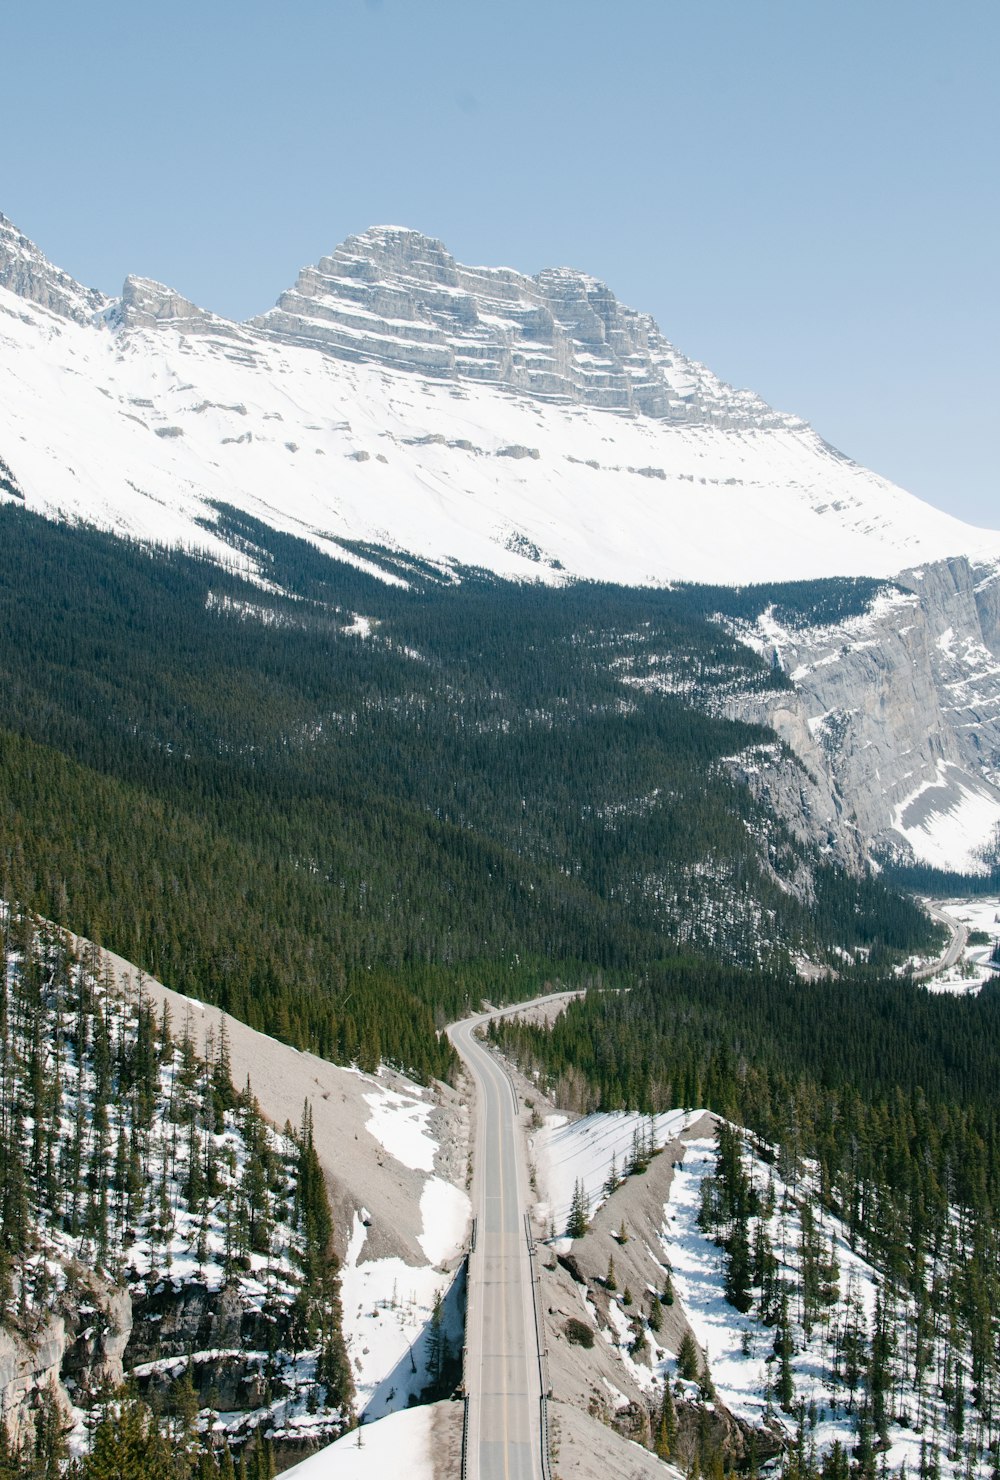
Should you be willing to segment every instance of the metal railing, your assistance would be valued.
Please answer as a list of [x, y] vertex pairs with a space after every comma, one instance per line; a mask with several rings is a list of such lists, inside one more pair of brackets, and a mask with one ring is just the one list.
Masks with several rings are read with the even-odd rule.
[[469, 1419], [469, 1397], [466, 1393], [463, 1398], [463, 1423], [461, 1453], [461, 1480], [468, 1480]]
[[539, 1297], [539, 1278], [535, 1266], [536, 1245], [532, 1236], [529, 1213], [524, 1213], [524, 1226], [528, 1254], [536, 1337], [540, 1390], [540, 1435], [541, 1465], [543, 1480], [551, 1480], [551, 1463], [548, 1415], [548, 1405], [550, 1390], [547, 1356]]

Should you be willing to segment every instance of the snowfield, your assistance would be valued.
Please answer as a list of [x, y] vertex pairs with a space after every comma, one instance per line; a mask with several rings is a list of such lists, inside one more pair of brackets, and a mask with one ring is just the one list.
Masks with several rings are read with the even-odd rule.
[[[517, 579], [559, 581], [570, 575], [637, 584], [685, 580], [732, 583], [852, 574], [888, 575], [919, 562], [959, 554], [1000, 555], [1000, 535], [966, 526], [836, 453], [805, 424], [729, 387], [673, 350], [659, 337], [654, 357], [676, 410], [674, 420], [518, 391], [440, 372], [393, 368], [403, 341], [387, 325], [361, 350], [342, 299], [334, 312], [343, 331], [333, 337], [326, 307], [317, 333], [306, 317], [284, 327], [280, 313], [241, 326], [204, 314], [153, 284], [132, 280], [131, 299], [159, 303], [155, 313], [115, 302], [90, 317], [74, 299], [78, 323], [0, 287], [0, 400], [5, 412], [4, 458], [12, 478], [0, 495], [52, 517], [89, 522], [144, 541], [193, 547], [252, 572], [253, 558], [228, 546], [213, 530], [212, 500], [225, 501], [338, 557], [371, 569], [363, 551], [343, 549], [342, 540], [375, 542], [438, 562], [480, 566]], [[500, 280], [494, 270], [469, 269], [488, 298]], [[54, 278], [58, 272], [37, 253], [36, 276]], [[590, 363], [577, 344], [582, 385]]]

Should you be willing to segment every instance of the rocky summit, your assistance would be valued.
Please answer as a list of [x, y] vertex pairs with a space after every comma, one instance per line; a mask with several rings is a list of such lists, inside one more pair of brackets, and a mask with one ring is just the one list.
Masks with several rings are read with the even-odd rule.
[[721, 427], [802, 426], [796, 419], [777, 413], [753, 393], [734, 390], [668, 344], [651, 317], [622, 305], [604, 282], [567, 268], [549, 269], [531, 277], [506, 267], [468, 267], [457, 262], [439, 241], [403, 227], [379, 226], [347, 239], [333, 254], [302, 270], [294, 287], [283, 295], [274, 309], [252, 321], [254, 326], [287, 342], [308, 345], [347, 358], [372, 360], [445, 378], [481, 382], [541, 398], [562, 400], [599, 409], [637, 413], [673, 423], [706, 423]]

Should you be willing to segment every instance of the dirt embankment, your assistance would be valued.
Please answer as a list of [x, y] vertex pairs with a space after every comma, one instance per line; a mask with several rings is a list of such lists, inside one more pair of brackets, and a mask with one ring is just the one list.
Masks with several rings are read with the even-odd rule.
[[[371, 1219], [362, 1259], [397, 1256], [414, 1265], [426, 1265], [427, 1259], [417, 1240], [422, 1230], [420, 1198], [428, 1172], [408, 1167], [389, 1153], [366, 1127], [373, 1111], [365, 1096], [387, 1089], [414, 1095], [413, 1083], [384, 1070], [376, 1078], [334, 1065], [310, 1053], [301, 1052], [226, 1016], [217, 1008], [188, 999], [142, 973], [126, 960], [105, 950], [104, 956], [117, 979], [128, 992], [141, 993], [161, 1011], [168, 1008], [174, 1035], [181, 1036], [187, 1026], [199, 1052], [219, 1044], [221, 1032], [226, 1031], [233, 1081], [238, 1087], [248, 1081], [264, 1115], [276, 1125], [300, 1125], [306, 1100], [311, 1105], [315, 1146], [330, 1189], [338, 1255], [345, 1255], [355, 1212], [363, 1208]], [[457, 1092], [437, 1083], [423, 1093], [434, 1103], [428, 1128], [440, 1145], [434, 1171], [464, 1188], [466, 1180], [470, 1110]]]

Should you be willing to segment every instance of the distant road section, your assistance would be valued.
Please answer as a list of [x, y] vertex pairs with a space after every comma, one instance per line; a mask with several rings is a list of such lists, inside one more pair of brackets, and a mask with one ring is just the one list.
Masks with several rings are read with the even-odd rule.
[[942, 956], [927, 966], [914, 971], [912, 975], [914, 981], [928, 980], [939, 972], [950, 969], [960, 958], [966, 947], [968, 936], [968, 929], [964, 924], [928, 899], [925, 903], [930, 916], [948, 929], [951, 937], [948, 946]]
[[541, 1384], [525, 1214], [529, 1203], [525, 1147], [518, 1123], [514, 1089], [502, 1067], [474, 1036], [492, 1013], [455, 1024], [449, 1030], [452, 1042], [471, 1072], [478, 1093], [472, 1195], [476, 1224], [475, 1245], [470, 1260], [466, 1338], [466, 1388], [468, 1396], [468, 1480], [543, 1480], [540, 1411]]

